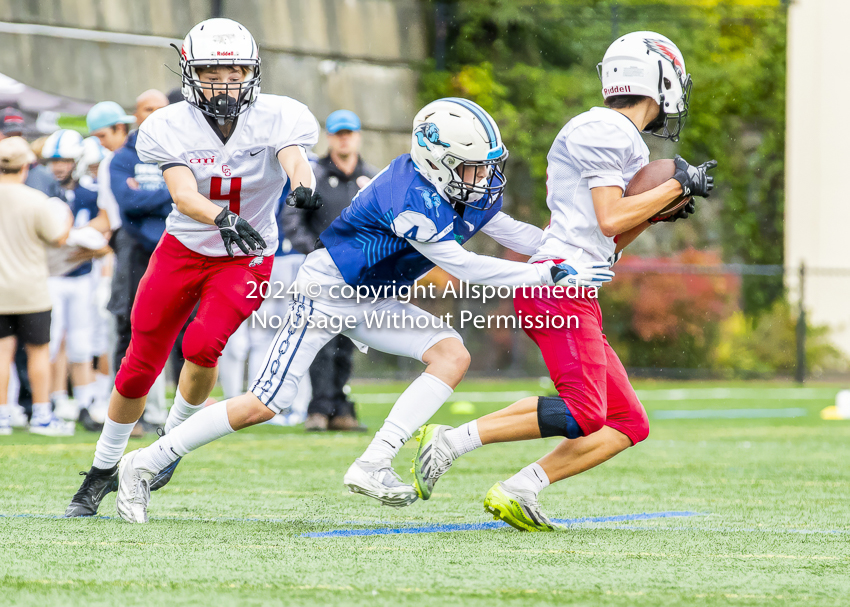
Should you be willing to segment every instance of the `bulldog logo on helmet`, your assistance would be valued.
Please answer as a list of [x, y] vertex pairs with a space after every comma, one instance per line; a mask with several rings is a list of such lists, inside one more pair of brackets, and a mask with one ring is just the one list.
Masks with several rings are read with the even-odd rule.
[[432, 123], [422, 123], [417, 129], [415, 133], [418, 143], [420, 146], [430, 150], [429, 142], [435, 145], [440, 145], [447, 148], [450, 147], [450, 144], [440, 141], [440, 136], [438, 127]]

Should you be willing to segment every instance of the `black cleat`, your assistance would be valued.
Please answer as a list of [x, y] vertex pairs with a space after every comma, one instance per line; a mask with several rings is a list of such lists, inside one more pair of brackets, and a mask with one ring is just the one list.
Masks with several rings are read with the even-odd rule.
[[[179, 457], [177, 459], [164, 469], [157, 473], [152, 479], [150, 485], [150, 491], [155, 491], [165, 486], [170, 481], [175, 469], [183, 457]], [[159, 427], [156, 428], [156, 432], [159, 437], [165, 436], [164, 428]]]
[[95, 515], [101, 502], [105, 495], [118, 490], [118, 465], [106, 470], [93, 467], [87, 472], [79, 472], [86, 477], [80, 488], [73, 497], [65, 512], [65, 517], [82, 517]]
[[155, 491], [162, 488], [170, 481], [175, 469], [181, 460], [183, 458], [179, 458], [164, 469], [159, 472], [152, 478], [150, 486], [150, 491]]
[[92, 432], [101, 432], [103, 429], [103, 424], [95, 421], [91, 416], [88, 410], [85, 408], [80, 410], [79, 418], [78, 420], [83, 426], [85, 430]]

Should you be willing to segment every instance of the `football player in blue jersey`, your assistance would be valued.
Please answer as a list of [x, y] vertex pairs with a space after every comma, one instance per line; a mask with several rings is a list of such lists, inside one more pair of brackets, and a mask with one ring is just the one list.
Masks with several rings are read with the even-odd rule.
[[[480, 230], [504, 246], [522, 254], [532, 254], [542, 239], [543, 230], [508, 217], [501, 209], [505, 178], [502, 169], [508, 154], [494, 120], [477, 104], [461, 98], [446, 98], [428, 104], [414, 118], [411, 153], [396, 158], [365, 187], [320, 238], [323, 246], [308, 256], [297, 277], [297, 294], [249, 392], [203, 409], [149, 447], [126, 455], [119, 486], [119, 514], [129, 522], [146, 522], [150, 482], [154, 475], [191, 451], [232, 432], [270, 419], [295, 398], [299, 382], [320, 349], [339, 332], [351, 338], [362, 350], [369, 346], [388, 353], [415, 358], [427, 366], [402, 394], [365, 452], [351, 465], [343, 480], [348, 489], [400, 508], [418, 499], [414, 486], [404, 483], [392, 469], [392, 460], [409, 437], [441, 407], [464, 376], [471, 358], [457, 332], [438, 318], [391, 295], [412, 284], [436, 265], [462, 280], [481, 285], [552, 285], [596, 287], [612, 278], [608, 262], [528, 264], [474, 254], [462, 246]], [[370, 297], [357, 299], [356, 292]]]

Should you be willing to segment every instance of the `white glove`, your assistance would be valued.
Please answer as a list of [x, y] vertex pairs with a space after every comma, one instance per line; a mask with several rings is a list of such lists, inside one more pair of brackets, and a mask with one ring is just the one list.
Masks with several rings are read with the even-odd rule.
[[595, 261], [587, 263], [577, 261], [584, 251], [580, 249], [571, 259], [550, 267], [552, 280], [555, 286], [594, 287], [600, 287], [603, 283], [610, 282], [614, 276], [614, 272], [610, 270], [611, 263], [607, 261]]

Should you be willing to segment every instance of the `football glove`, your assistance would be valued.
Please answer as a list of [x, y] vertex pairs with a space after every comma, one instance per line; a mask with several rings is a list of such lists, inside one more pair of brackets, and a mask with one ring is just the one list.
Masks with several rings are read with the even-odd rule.
[[600, 287], [603, 283], [610, 282], [614, 276], [614, 272], [610, 270], [610, 261], [595, 261], [588, 263], [580, 263], [577, 258], [584, 252], [580, 250], [572, 259], [552, 266], [550, 270], [553, 283], [557, 286], [594, 287]]
[[690, 165], [681, 156], [676, 155], [674, 159], [675, 167], [675, 171], [673, 178], [681, 184], [684, 196], [693, 196], [708, 197], [710, 192], [714, 186], [714, 178], [706, 173], [717, 166], [717, 161], [713, 159], [695, 167]]
[[215, 225], [218, 227], [227, 252], [229, 256], [234, 257], [233, 248], [233, 243], [237, 245], [245, 255], [250, 255], [249, 250], [262, 250], [267, 246], [264, 240], [260, 235], [249, 223], [239, 216], [225, 207], [215, 219]]
[[302, 186], [299, 186], [288, 195], [285, 201], [288, 206], [292, 206], [299, 209], [310, 210], [316, 210], [320, 208], [323, 203], [321, 195], [310, 188]]
[[652, 224], [663, 222], [674, 222], [680, 219], [686, 219], [691, 215], [695, 213], [695, 203], [692, 198], [689, 202], [682, 207], [674, 214], [668, 217], [661, 219], [651, 219], [648, 221]]

